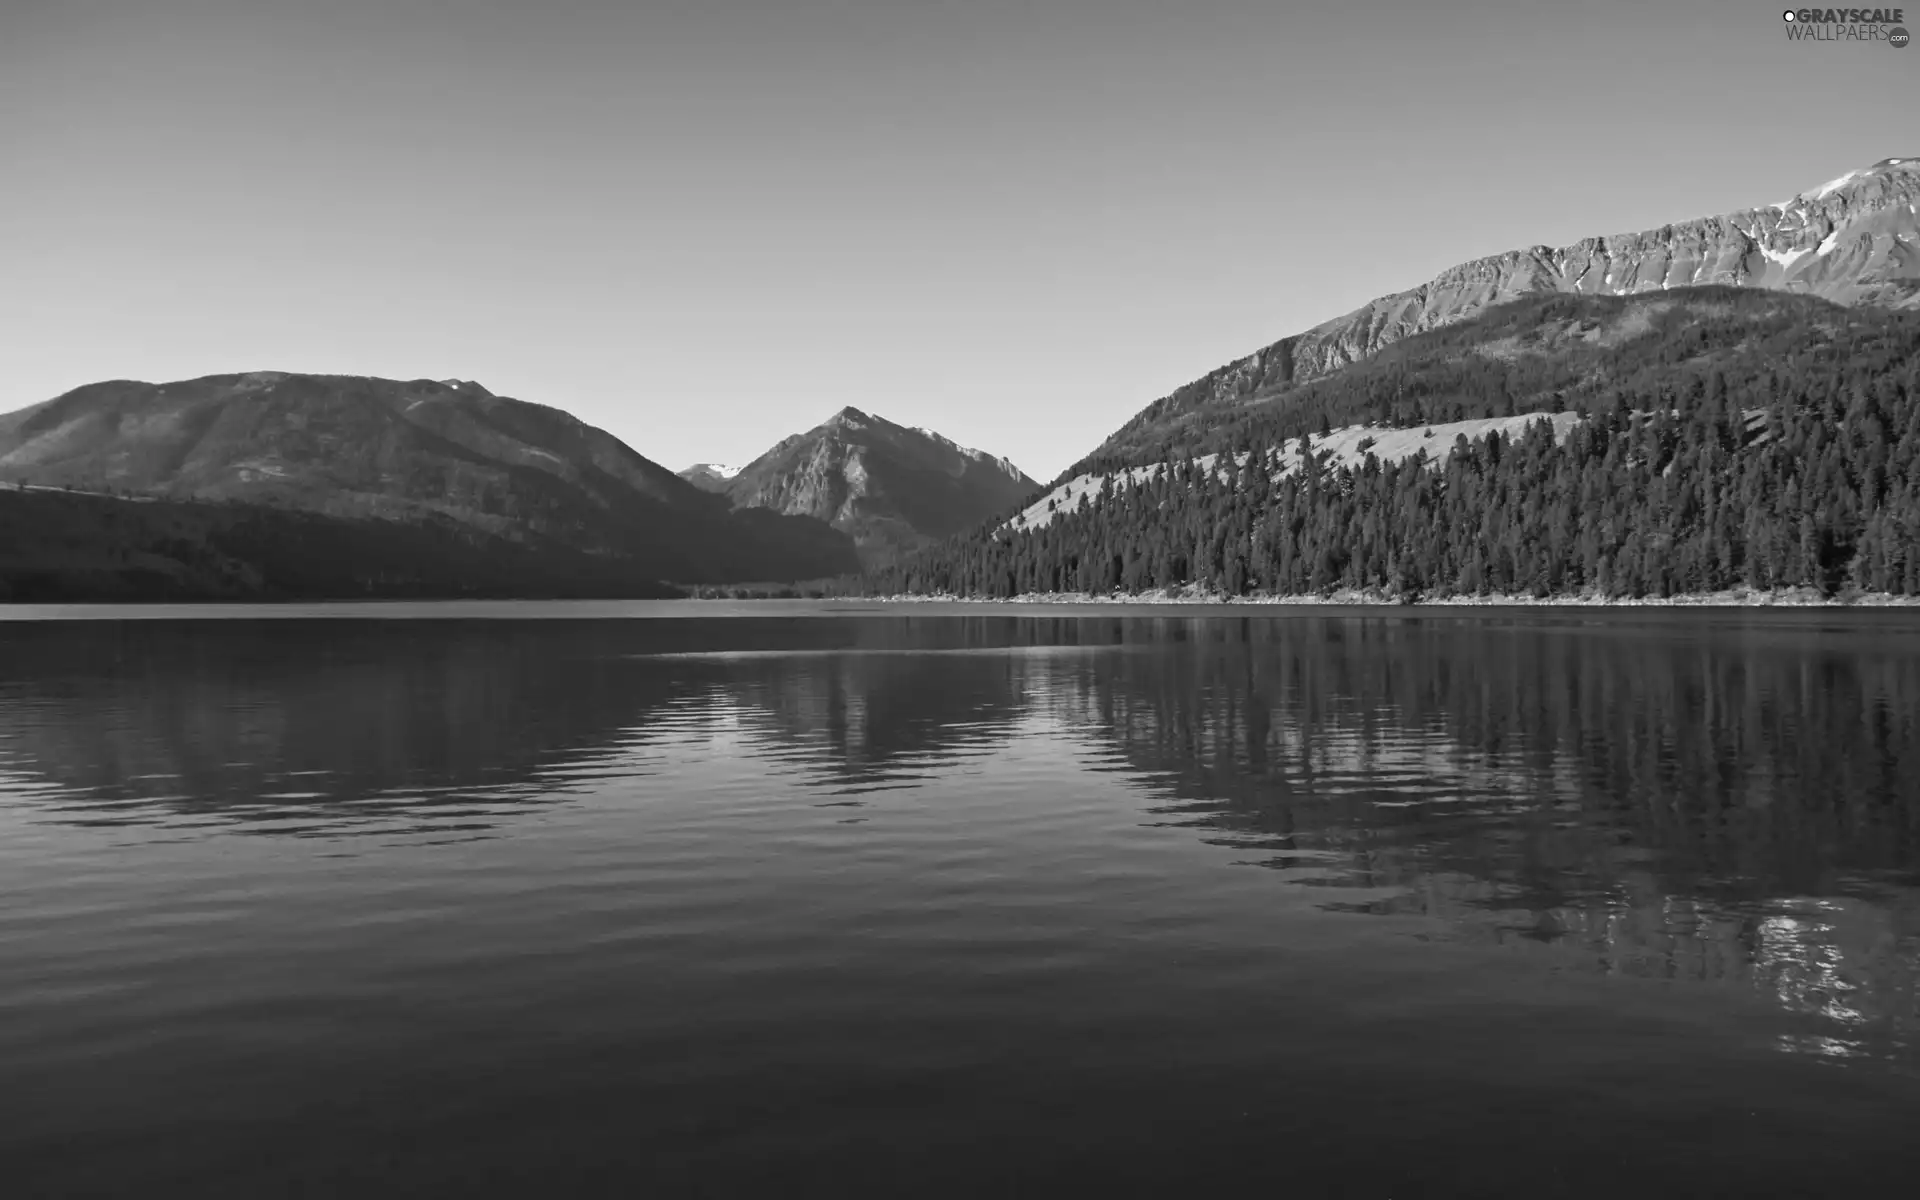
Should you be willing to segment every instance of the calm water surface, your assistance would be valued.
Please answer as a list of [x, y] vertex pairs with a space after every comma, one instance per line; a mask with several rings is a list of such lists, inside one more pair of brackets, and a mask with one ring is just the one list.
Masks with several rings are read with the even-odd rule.
[[761, 609], [717, 618], [122, 620], [0, 622], [0, 1173], [16, 1195], [1137, 1194], [1200, 1190], [1319, 1196], [1843, 1195], [1907, 1189], [1920, 1149], [1920, 619], [1677, 615], [775, 616]]

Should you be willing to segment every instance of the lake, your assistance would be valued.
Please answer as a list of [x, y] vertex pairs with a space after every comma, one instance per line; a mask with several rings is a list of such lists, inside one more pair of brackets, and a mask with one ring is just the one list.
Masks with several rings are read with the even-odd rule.
[[1835, 1195], [1911, 1186], [1920, 1103], [1920, 613], [993, 610], [677, 604], [42, 612], [0, 624], [0, 1168], [15, 1196], [1163, 1194], [1175, 1189], [1325, 1196]]

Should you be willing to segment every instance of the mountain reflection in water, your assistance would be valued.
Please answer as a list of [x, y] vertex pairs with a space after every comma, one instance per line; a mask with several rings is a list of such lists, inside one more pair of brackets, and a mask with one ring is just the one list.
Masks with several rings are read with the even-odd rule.
[[[1906, 1075], [1920, 1066], [1920, 622], [1461, 616], [1263, 617], [883, 617], [548, 621], [187, 621], [0, 624], [0, 876], [0, 962], [33, 979], [77, 978], [82, 950], [33, 952], [37, 905], [54, 906], [56, 862], [190, 877], [177, 853], [258, 838], [383, 872], [390, 860], [460, 904], [459, 858], [483, 843], [554, 854], [523, 882], [668, 888], [674, 878], [739, 881], [727, 920], [755, 921], [753, 904], [800, 905], [816, 885], [814, 855], [882, 871], [862, 901], [883, 924], [890, 906], [997, 896], [1055, 915], [1123, 894], [1145, 911], [1159, 887], [1223, 887], [1222, 907], [1254, 905], [1244, 883], [1316, 919], [1510, 956], [1520, 968], [1637, 979], [1761, 999], [1781, 1020], [1766, 1036], [1789, 1055]], [[122, 872], [114, 904], [165, 904], [152, 895]], [[513, 957], [468, 928], [469, 953]]]

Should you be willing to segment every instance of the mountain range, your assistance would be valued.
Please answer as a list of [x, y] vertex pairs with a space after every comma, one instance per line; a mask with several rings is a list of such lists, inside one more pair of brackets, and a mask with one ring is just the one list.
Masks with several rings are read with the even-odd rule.
[[906, 427], [847, 406], [814, 429], [785, 438], [741, 469], [699, 464], [680, 472], [685, 480], [727, 496], [735, 505], [815, 518], [851, 535], [865, 565], [878, 566], [960, 531], [1021, 501], [1039, 487], [1010, 461], [962, 446], [928, 429]]
[[[1535, 417], [1552, 417], [1550, 444], [1529, 450], [1530, 469], [1549, 470], [1557, 448], [1579, 443], [1608, 463], [1608, 487], [1665, 488], [1632, 475], [1651, 461], [1708, 472], [1695, 505], [1731, 504], [1730, 483], [1764, 492], [1737, 501], [1781, 526], [1735, 537], [1730, 560], [1683, 571], [1687, 587], [1739, 577], [1817, 586], [1907, 577], [1879, 548], [1920, 533], [1904, 463], [1920, 463], [1913, 368], [1920, 348], [1920, 158], [1887, 158], [1778, 203], [1557, 248], [1536, 246], [1475, 260], [1250, 353], [1151, 403], [1043, 490], [1008, 461], [849, 407], [738, 468], [703, 462], [676, 474], [560, 410], [495, 395], [477, 383], [255, 372], [160, 384], [109, 380], [0, 418], [0, 482], [42, 489], [0, 491], [0, 529], [20, 531], [0, 560], [0, 583], [85, 577], [110, 593], [173, 588], [225, 594], [512, 594], [515, 578], [563, 580], [569, 594], [660, 594], [676, 585], [814, 579], [865, 569], [873, 587], [997, 592], [1046, 585], [1266, 587], [1379, 586], [1437, 590], [1525, 579], [1528, 587], [1675, 585], [1645, 560], [1645, 545], [1704, 547], [1731, 536], [1697, 511], [1617, 512], [1604, 530], [1579, 531], [1592, 504], [1549, 487], [1541, 502], [1570, 512], [1547, 540], [1588, 539], [1580, 570], [1481, 563], [1459, 527], [1404, 512], [1398, 533], [1315, 530], [1383, 470], [1443, 509], [1462, 493], [1461, 462], [1484, 481], [1510, 469], [1497, 447], [1533, 437]], [[1628, 446], [1669, 419], [1681, 422], [1663, 443], [1608, 460], [1595, 431]], [[340, 560], [316, 573], [283, 553], [297, 517], [300, 538]], [[1231, 511], [1245, 529], [1246, 552], [1194, 541]], [[1838, 457], [1817, 475], [1777, 458], [1786, 442]], [[379, 568], [350, 561], [352, 545], [378, 545]], [[1682, 465], [1676, 445], [1707, 457]]]
[[474, 382], [308, 375], [265, 371], [158, 384], [118, 380], [82, 387], [48, 402], [0, 416], [0, 481], [291, 510], [342, 520], [377, 520], [518, 545], [526, 550], [621, 564], [628, 575], [681, 583], [807, 579], [843, 573], [859, 566], [851, 539], [817, 520], [731, 506], [564, 411], [493, 394]]

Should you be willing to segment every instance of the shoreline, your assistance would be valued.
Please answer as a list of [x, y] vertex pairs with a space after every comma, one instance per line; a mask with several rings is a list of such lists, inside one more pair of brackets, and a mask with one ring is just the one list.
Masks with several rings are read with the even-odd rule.
[[1187, 589], [1160, 589], [1139, 593], [1030, 593], [1009, 597], [986, 597], [945, 594], [901, 594], [837, 599], [901, 605], [926, 604], [1115, 606], [1348, 607], [1438, 608], [1482, 607], [1497, 608], [1832, 608], [1836, 609], [1920, 607], [1920, 597], [1880, 593], [1844, 593], [1830, 598], [1811, 588], [1759, 590], [1741, 588], [1709, 593], [1684, 593], [1666, 597], [1611, 597], [1593, 593], [1559, 594], [1542, 597], [1516, 594], [1478, 594], [1409, 598], [1369, 589], [1343, 589], [1324, 594], [1230, 596]]
[[997, 612], [1009, 615], [1172, 615], [1213, 616], [1344, 611], [1350, 614], [1422, 611], [1437, 613], [1558, 611], [1594, 613], [1713, 611], [1725, 613], [1905, 612], [1920, 609], [1920, 597], [1861, 592], [1826, 597], [1811, 589], [1694, 593], [1662, 598], [1612, 598], [1590, 594], [1548, 596], [1472, 595], [1408, 599], [1371, 591], [1337, 591], [1322, 595], [1224, 596], [1180, 588], [1133, 594], [1040, 593], [1001, 598], [942, 595], [833, 596], [778, 598], [660, 598], [547, 600], [445, 599], [240, 602], [166, 602], [107, 601], [42, 603], [0, 602], [0, 626], [42, 620], [263, 619], [669, 619], [680, 617], [956, 616]]

